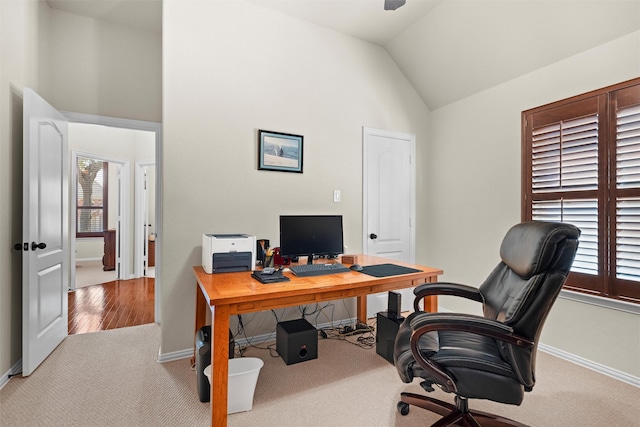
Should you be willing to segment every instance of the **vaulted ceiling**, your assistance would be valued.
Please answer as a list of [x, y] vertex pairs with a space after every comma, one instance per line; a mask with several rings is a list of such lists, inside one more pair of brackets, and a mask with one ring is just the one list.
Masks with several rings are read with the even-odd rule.
[[[640, 30], [640, 0], [407, 0], [406, 4], [395, 11], [384, 11], [384, 0], [246, 0], [252, 3], [382, 46], [394, 60], [431, 110], [439, 108], [512, 79], [607, 42]], [[69, 12], [137, 27], [149, 31], [161, 31], [162, 0], [46, 0], [51, 7]]]

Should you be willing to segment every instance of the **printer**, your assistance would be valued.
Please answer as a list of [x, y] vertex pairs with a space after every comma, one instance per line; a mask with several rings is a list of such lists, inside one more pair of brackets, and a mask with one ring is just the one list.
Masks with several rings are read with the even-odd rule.
[[256, 263], [256, 236], [245, 234], [203, 234], [202, 239], [202, 265], [206, 273], [210, 274], [215, 273], [246, 271], [254, 271]]

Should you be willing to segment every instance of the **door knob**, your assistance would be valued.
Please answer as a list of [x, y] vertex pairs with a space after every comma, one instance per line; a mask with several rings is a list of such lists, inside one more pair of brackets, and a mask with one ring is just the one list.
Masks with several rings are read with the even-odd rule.
[[369, 237], [371, 238], [369, 239], [375, 240], [373, 239], [377, 239], [378, 236], [374, 233], [371, 233]]
[[21, 250], [28, 251], [29, 247], [28, 243], [23, 243], [25, 244], [20, 243], [16, 243], [15, 245], [14, 243], [14, 249], [17, 250]]
[[37, 249], [44, 249], [46, 248], [46, 244], [41, 242], [41, 243], [32, 242], [31, 245], [31, 250], [34, 251]]

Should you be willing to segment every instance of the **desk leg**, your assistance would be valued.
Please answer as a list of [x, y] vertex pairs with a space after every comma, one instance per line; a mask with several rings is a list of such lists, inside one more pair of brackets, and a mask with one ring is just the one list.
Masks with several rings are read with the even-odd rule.
[[437, 311], [438, 306], [437, 301], [437, 296], [428, 296], [423, 300], [424, 306], [424, 311], [431, 313], [436, 313]]
[[[367, 321], [367, 301], [366, 296], [357, 297], [357, 319], [359, 322], [366, 323]], [[437, 312], [437, 296], [430, 296], [425, 298], [423, 302], [425, 311], [433, 313]]]
[[356, 317], [358, 322], [365, 323], [366, 325], [367, 319], [367, 295], [363, 296], [358, 296], [357, 299], [357, 306]]
[[[194, 338], [198, 332], [201, 328], [205, 326], [206, 322], [206, 315], [208, 308], [206, 300], [202, 292], [198, 283], [196, 283], [196, 302], [195, 321], [195, 325]], [[195, 362], [195, 345], [194, 347], [194, 354], [191, 360], [192, 366]]]
[[212, 309], [212, 331], [211, 354], [212, 380], [210, 393], [211, 409], [211, 426], [220, 427], [227, 426], [228, 372], [229, 342], [229, 306], [214, 306]]
[[[357, 297], [357, 309], [356, 316], [358, 321], [363, 323], [367, 322], [367, 295]], [[437, 312], [438, 305], [437, 300], [437, 296], [428, 296], [423, 301], [425, 311], [433, 313]], [[436, 276], [432, 278], [428, 278], [427, 282], [429, 283], [438, 281]]]
[[[437, 296], [435, 295], [434, 295], [426, 297], [423, 301], [424, 307], [423, 306], [424, 311], [431, 313], [436, 313], [438, 310]], [[430, 277], [427, 279], [427, 283], [430, 283], [437, 282], [438, 278], [437, 276], [435, 277]]]

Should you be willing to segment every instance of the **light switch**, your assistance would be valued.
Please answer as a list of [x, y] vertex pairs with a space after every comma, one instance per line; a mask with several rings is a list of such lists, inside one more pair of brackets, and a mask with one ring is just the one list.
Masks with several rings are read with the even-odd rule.
[[339, 190], [334, 190], [333, 195], [333, 201], [337, 203], [337, 202], [341, 202], [341, 191]]

